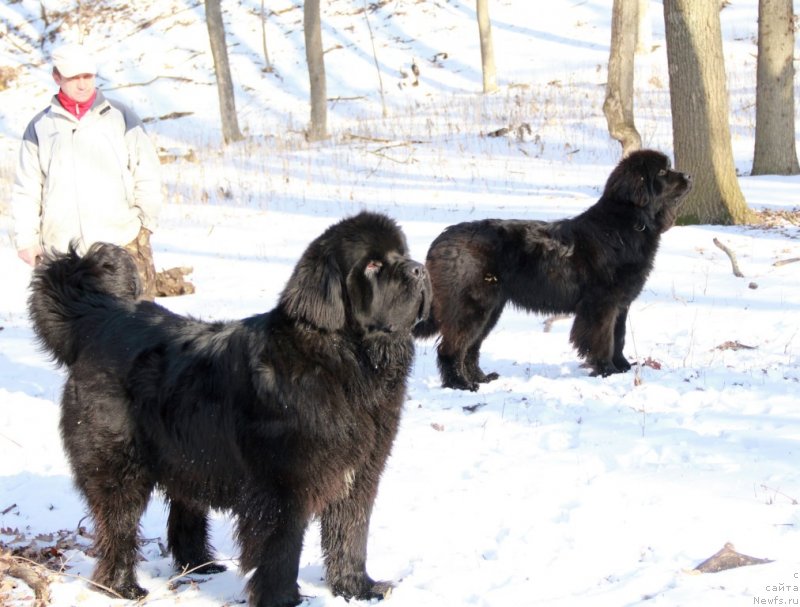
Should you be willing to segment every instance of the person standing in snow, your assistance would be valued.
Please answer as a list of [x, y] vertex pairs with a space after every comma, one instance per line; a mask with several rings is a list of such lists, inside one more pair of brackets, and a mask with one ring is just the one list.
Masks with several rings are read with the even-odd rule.
[[44, 250], [66, 251], [71, 241], [76, 242], [78, 251], [83, 254], [93, 242], [103, 241], [125, 247], [134, 258], [142, 280], [143, 297], [152, 300], [156, 293], [156, 276], [150, 241], [162, 203], [160, 165], [156, 150], [137, 115], [123, 104], [106, 98], [95, 84], [97, 68], [94, 58], [82, 45], [68, 44], [57, 49], [52, 56], [52, 76], [59, 88], [48, 107], [34, 116], [24, 132], [11, 199], [15, 243], [20, 259], [34, 267]]

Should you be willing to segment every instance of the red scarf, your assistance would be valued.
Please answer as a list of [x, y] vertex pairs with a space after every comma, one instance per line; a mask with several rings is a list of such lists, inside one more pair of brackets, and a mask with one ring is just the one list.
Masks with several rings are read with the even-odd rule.
[[96, 99], [97, 91], [95, 90], [90, 99], [85, 102], [77, 102], [64, 93], [60, 88], [57, 97], [58, 100], [64, 109], [80, 120], [89, 110]]

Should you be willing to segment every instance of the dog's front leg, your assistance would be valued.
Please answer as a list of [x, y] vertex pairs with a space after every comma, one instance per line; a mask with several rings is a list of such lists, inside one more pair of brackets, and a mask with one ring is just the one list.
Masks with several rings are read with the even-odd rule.
[[386, 598], [394, 586], [389, 582], [375, 581], [366, 573], [366, 559], [369, 524], [377, 487], [379, 472], [361, 469], [357, 474], [346, 497], [327, 506], [321, 516], [321, 541], [325, 555], [326, 577], [332, 592], [347, 599], [354, 598], [361, 600]]
[[626, 322], [628, 314], [629, 306], [626, 306], [619, 309], [614, 329], [614, 351], [612, 361], [615, 367], [621, 372], [625, 372], [631, 370], [631, 365], [624, 355], [623, 351], [625, 343], [626, 331]]
[[248, 584], [250, 607], [294, 607], [302, 602], [297, 583], [302, 544], [307, 521], [303, 518], [301, 509], [288, 500], [270, 499], [262, 494], [243, 500], [244, 507], [236, 510], [238, 525], [237, 535], [242, 549], [239, 567], [243, 573], [254, 570]]
[[584, 357], [591, 368], [593, 377], [599, 375], [605, 377], [622, 371], [613, 362], [615, 342], [615, 329], [617, 325], [618, 307], [612, 303], [587, 298], [579, 303], [576, 309], [576, 316], [570, 334], [570, 340], [576, 348], [580, 356]]

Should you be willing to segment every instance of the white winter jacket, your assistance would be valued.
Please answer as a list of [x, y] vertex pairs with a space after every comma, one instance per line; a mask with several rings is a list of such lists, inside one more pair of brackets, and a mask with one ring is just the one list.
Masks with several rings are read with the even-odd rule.
[[11, 200], [11, 209], [14, 219], [14, 239], [18, 250], [40, 245], [46, 250], [66, 251], [70, 240], [75, 239], [82, 253], [94, 242], [101, 241], [124, 245], [134, 240], [142, 226], [153, 232], [162, 201], [159, 160], [153, 144], [146, 134], [140, 119], [127, 106], [105, 98], [99, 90], [92, 108], [79, 120], [64, 109], [55, 96], [49, 107], [35, 116], [24, 133]]

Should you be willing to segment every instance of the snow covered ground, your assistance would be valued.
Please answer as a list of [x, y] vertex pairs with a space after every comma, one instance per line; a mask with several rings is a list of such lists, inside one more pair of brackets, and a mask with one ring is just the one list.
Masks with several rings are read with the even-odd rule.
[[[543, 318], [508, 309], [483, 348], [482, 364], [502, 377], [473, 394], [440, 389], [433, 341], [421, 341], [399, 436], [382, 482], [371, 527], [368, 569], [373, 576], [398, 582], [386, 604], [398, 607], [561, 605], [709, 605], [800, 604], [800, 397], [800, 263], [774, 264], [800, 256], [797, 214], [767, 227], [678, 226], [665, 234], [654, 271], [630, 314], [626, 355], [640, 363], [632, 372], [604, 379], [590, 377], [568, 344], [569, 319], [544, 332]], [[489, 216], [550, 219], [576, 214], [595, 201], [620, 151], [607, 134], [602, 110], [612, 1], [553, 0], [542, 10], [526, 0], [491, 2], [500, 92], [480, 96], [479, 48], [472, 0], [400, 0], [370, 4], [333, 0], [323, 8], [331, 140], [308, 146], [302, 135], [308, 116], [301, 4], [271, 2], [265, 30], [273, 72], [262, 71], [260, 2], [224, 3], [243, 142], [220, 150], [216, 94], [201, 5], [173, 1], [108, 7], [102, 21], [87, 25], [102, 60], [100, 83], [111, 95], [131, 103], [145, 119], [190, 111], [185, 117], [150, 121], [147, 126], [161, 148], [194, 152], [197, 159], [164, 164], [166, 206], [154, 242], [157, 266], [190, 265], [197, 294], [162, 300], [171, 309], [210, 319], [237, 318], [270, 309], [307, 242], [336, 220], [366, 207], [397, 217], [418, 260], [445, 225]], [[123, 605], [89, 589], [91, 522], [73, 486], [57, 432], [62, 375], [35, 346], [25, 308], [30, 270], [17, 258], [7, 234], [11, 220], [2, 212], [0, 228], [0, 542], [64, 566], [52, 583], [53, 605]], [[60, 27], [57, 37], [74, 38], [77, 31], [67, 0], [49, 0], [49, 26], [42, 22], [39, 2], [24, 0], [0, 5], [0, 66], [20, 67], [16, 81], [0, 95], [0, 200], [7, 200], [18, 138], [30, 118], [54, 91], [38, 36]], [[735, 161], [749, 205], [775, 214], [800, 208], [800, 177], [748, 177], [753, 149], [756, 0], [737, 0], [722, 11]], [[246, 598], [227, 514], [214, 515], [213, 544], [230, 571], [174, 584], [172, 564], [164, 553], [166, 510], [157, 497], [143, 519], [140, 582], [152, 592], [143, 605], [234, 605]], [[672, 153], [668, 84], [660, 2], [652, 2], [653, 52], [637, 58], [637, 123], [646, 145]], [[306, 537], [299, 582], [308, 607], [344, 606], [325, 586], [318, 529], [312, 525]], [[691, 571], [728, 542], [746, 554], [773, 562], [702, 575]], [[0, 604], [32, 605], [24, 585], [12, 591], [0, 583]], [[366, 17], [374, 35], [387, 109], [383, 114]], [[736, 278], [715, 237], [735, 251], [745, 278]], [[490, 137], [486, 134], [506, 125], [522, 136]], [[409, 69], [413, 60], [422, 68], [417, 87]]]

